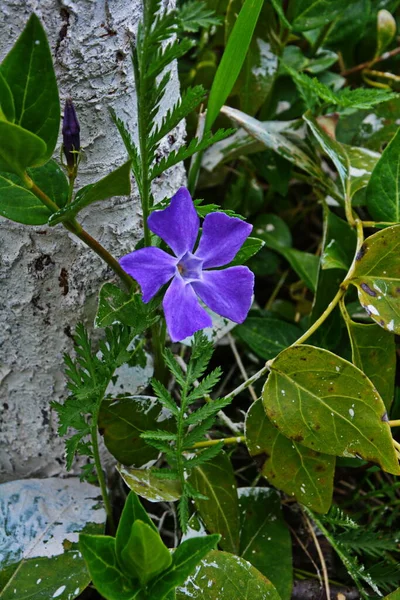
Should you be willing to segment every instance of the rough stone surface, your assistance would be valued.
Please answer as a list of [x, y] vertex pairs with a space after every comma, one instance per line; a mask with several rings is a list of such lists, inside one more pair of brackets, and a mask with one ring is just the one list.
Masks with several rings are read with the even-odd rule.
[[[56, 434], [56, 418], [50, 407], [50, 400], [62, 400], [66, 396], [62, 355], [72, 347], [71, 335], [78, 320], [91, 326], [96, 305], [96, 295], [101, 284], [114, 276], [96, 255], [62, 228], [26, 227], [0, 218], [0, 480], [64, 475], [64, 444]], [[80, 168], [79, 185], [85, 185], [103, 176], [126, 160], [125, 149], [109, 116], [107, 107], [112, 106], [134, 133], [137, 119], [129, 51], [141, 13], [141, 0], [2, 0], [0, 4], [0, 61], [5, 57], [33, 9], [41, 18], [49, 37], [60, 87], [61, 103], [68, 95], [73, 98], [81, 124], [81, 143], [85, 152]], [[96, 205], [81, 218], [82, 225], [117, 257], [131, 250], [140, 236], [141, 217], [137, 195], [134, 190], [132, 197], [112, 200]], [[183, 167], [178, 167], [154, 184], [156, 200], [171, 195], [184, 181]], [[175, 70], [162, 111], [179, 96], [179, 84]], [[169, 152], [171, 140], [175, 149], [182, 140], [185, 130], [180, 126], [172, 139], [163, 143], [162, 152]]]

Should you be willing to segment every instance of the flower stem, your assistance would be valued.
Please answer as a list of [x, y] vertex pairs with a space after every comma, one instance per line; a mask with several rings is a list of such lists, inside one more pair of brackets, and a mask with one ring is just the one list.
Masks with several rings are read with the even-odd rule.
[[396, 419], [398, 420], [391, 420], [389, 421], [389, 425], [391, 428], [394, 427], [400, 427], [400, 419]]
[[224, 399], [232, 399], [242, 392], [255, 382], [270, 370], [270, 366], [267, 362], [261, 369], [235, 389], [230, 393], [225, 396]]
[[98, 440], [97, 425], [97, 419], [94, 419], [94, 424], [91, 429], [91, 434], [92, 446], [96, 470], [97, 476], [101, 491], [107, 516], [111, 535], [115, 535], [116, 530], [113, 515], [112, 508], [109, 497], [106, 483], [101, 463], [99, 452]]

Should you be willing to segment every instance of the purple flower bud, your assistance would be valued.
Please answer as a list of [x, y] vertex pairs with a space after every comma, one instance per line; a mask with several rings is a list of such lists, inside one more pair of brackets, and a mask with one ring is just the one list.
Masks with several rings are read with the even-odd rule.
[[63, 148], [68, 166], [72, 169], [76, 166], [77, 160], [77, 156], [73, 151], [80, 151], [80, 127], [72, 100], [68, 98], [65, 104], [63, 122], [62, 130], [63, 138]]

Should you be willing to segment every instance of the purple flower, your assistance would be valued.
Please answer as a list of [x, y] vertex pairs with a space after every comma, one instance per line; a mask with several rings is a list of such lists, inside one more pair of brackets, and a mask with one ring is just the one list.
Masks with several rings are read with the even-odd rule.
[[228, 264], [232, 261], [252, 230], [251, 225], [237, 218], [233, 218], [218, 212], [207, 215], [204, 219], [201, 238], [196, 250], [193, 252], [199, 231], [200, 221], [188, 190], [182, 187], [173, 197], [170, 204], [166, 209], [153, 212], [148, 219], [148, 225], [151, 231], [159, 236], [175, 252], [173, 256], [156, 247], [147, 247], [133, 252], [121, 258], [120, 263], [123, 269], [140, 284], [145, 304], [153, 298], [163, 285], [171, 281], [163, 300], [163, 305], [168, 331], [173, 342], [180, 341], [191, 335], [196, 331], [212, 325], [211, 317], [199, 303], [199, 299], [213, 311], [238, 323], [244, 322], [250, 308], [253, 292], [254, 274], [246, 266], [234, 266], [221, 270], [217, 268]]
[[77, 156], [75, 152], [80, 150], [80, 127], [79, 123], [72, 100], [68, 98], [65, 103], [62, 129], [63, 139], [63, 149], [69, 168], [74, 169], [77, 163]]

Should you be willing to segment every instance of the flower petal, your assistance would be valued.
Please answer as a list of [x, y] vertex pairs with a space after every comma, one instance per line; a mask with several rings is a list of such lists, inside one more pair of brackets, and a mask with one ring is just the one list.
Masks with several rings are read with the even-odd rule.
[[143, 302], [147, 303], [152, 299], [162, 286], [170, 280], [174, 275], [176, 271], [177, 259], [158, 248], [154, 247], [147, 247], [132, 252], [122, 257], [119, 262], [122, 268], [138, 282], [142, 290], [143, 296]]
[[199, 218], [190, 195], [186, 188], [181, 187], [172, 198], [170, 204], [166, 209], [153, 212], [148, 219], [148, 225], [151, 231], [163, 239], [179, 258], [188, 251], [191, 252], [196, 241], [199, 229]]
[[254, 284], [254, 275], [246, 266], [235, 266], [223, 270], [211, 271], [203, 271], [203, 276], [201, 281], [196, 281], [191, 284], [195, 292], [206, 305], [218, 314], [238, 323], [242, 323], [245, 319], [251, 306]]
[[163, 305], [167, 326], [168, 332], [173, 342], [181, 341], [195, 332], [206, 327], [212, 327], [212, 318], [200, 305], [190, 283], [186, 285], [181, 277], [177, 275], [172, 282], [164, 296]]
[[196, 251], [196, 256], [204, 260], [203, 268], [213, 268], [229, 264], [233, 259], [249, 235], [252, 229], [252, 225], [234, 217], [230, 217], [223, 213], [211, 213], [204, 218], [202, 234], [198, 248]]

